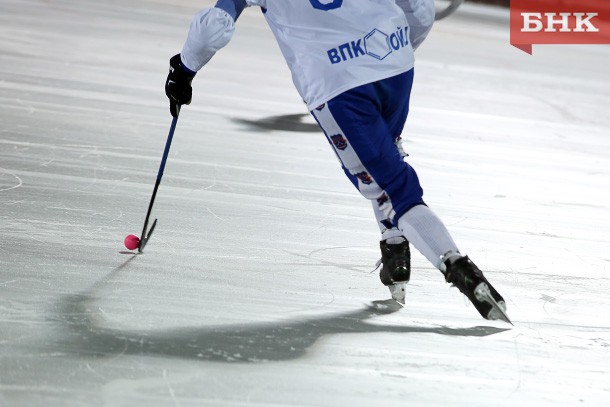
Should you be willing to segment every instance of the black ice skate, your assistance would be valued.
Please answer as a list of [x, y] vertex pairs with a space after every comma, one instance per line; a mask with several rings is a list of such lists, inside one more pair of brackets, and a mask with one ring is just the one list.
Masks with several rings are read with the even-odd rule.
[[383, 284], [388, 286], [393, 299], [403, 304], [405, 301], [405, 286], [410, 278], [410, 257], [409, 242], [406, 240], [398, 244], [390, 244], [385, 241], [380, 241], [380, 247], [382, 255], [381, 261], [382, 265], [380, 272], [380, 278]]
[[502, 320], [512, 324], [506, 313], [506, 307], [504, 299], [502, 297], [487, 280], [480, 269], [466, 256], [465, 256], [451, 262], [450, 260], [445, 261], [446, 268], [445, 275], [446, 281], [457, 287], [470, 300], [481, 315], [488, 320]]

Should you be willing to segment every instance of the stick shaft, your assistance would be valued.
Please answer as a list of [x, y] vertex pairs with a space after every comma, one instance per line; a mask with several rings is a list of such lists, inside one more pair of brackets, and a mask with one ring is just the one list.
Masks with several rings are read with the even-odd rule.
[[149, 236], [147, 236], [147, 229], [150, 217], [159, 186], [162, 178], [169, 153], [171, 146], [175, 129], [177, 124], [178, 116], [173, 118], [168, 135], [164, 151], [158, 172], [157, 177], [151, 198], [149, 204], [143, 228], [139, 247], [138, 248], [139, 252], [141, 252], [146, 244]]

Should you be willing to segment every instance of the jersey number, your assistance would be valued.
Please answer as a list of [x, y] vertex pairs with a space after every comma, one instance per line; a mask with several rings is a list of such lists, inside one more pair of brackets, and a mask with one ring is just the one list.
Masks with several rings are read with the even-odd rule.
[[343, 0], [309, 0], [313, 7], [316, 9], [327, 11], [339, 8], [342, 6]]

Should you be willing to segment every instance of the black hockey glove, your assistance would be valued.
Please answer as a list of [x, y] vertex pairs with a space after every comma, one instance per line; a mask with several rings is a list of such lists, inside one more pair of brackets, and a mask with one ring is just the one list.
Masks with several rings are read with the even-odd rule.
[[192, 89], [191, 82], [195, 75], [184, 66], [181, 61], [180, 54], [177, 54], [170, 59], [170, 64], [169, 73], [165, 85], [165, 92], [170, 101], [170, 112], [173, 117], [177, 117], [181, 106], [190, 104], [192, 97]]

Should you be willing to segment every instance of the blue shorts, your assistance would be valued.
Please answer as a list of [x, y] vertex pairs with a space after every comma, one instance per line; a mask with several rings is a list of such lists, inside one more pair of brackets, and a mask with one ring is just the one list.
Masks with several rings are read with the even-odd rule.
[[410, 95], [413, 81], [413, 69], [399, 75], [348, 90], [315, 109], [311, 112], [332, 145], [341, 163], [346, 174], [364, 197], [376, 202], [380, 209], [387, 218], [387, 224], [395, 226], [398, 219], [412, 207], [423, 204], [423, 193], [416, 172], [404, 159], [396, 144], [401, 134], [408, 115]]

